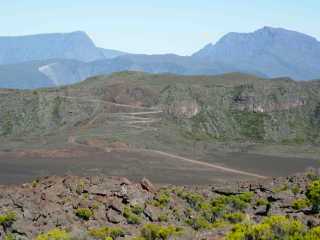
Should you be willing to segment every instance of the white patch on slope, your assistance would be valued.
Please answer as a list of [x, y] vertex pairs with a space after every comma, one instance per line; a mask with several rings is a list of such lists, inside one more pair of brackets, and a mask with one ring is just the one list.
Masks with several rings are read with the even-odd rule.
[[57, 86], [61, 85], [60, 80], [59, 82], [59, 78], [56, 74], [55, 71], [55, 67], [59, 65], [59, 63], [50, 63], [52, 64], [45, 65], [38, 68], [38, 71], [46, 75], [49, 79], [53, 81], [53, 83]]

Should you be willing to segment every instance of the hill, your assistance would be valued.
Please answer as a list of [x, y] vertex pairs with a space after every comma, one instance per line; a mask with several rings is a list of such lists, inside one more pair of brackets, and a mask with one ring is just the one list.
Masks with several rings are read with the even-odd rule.
[[[97, 122], [106, 120], [102, 110], [108, 111], [108, 104], [122, 104], [144, 109], [152, 108], [161, 110], [164, 121], [176, 124], [176, 128], [187, 137], [197, 139], [236, 139], [279, 142], [283, 141], [306, 142], [318, 141], [317, 128], [319, 104], [319, 82], [297, 82], [287, 79], [280, 79], [268, 80], [248, 75], [236, 73], [210, 77], [203, 76], [191, 77], [172, 75], [157, 75], [129, 72], [125, 72], [104, 77], [96, 77], [75, 85], [50, 90], [28, 91], [13, 91], [9, 94], [2, 94], [0, 111], [7, 114], [12, 122], [12, 128], [9, 134], [17, 134], [70, 127], [84, 124], [91, 121], [93, 117]], [[6, 128], [2, 120], [1, 128], [3, 133]], [[35, 120], [26, 125], [26, 119]], [[106, 101], [106, 103], [96, 105], [100, 101]], [[100, 110], [92, 111], [98, 106]], [[25, 111], [22, 118], [18, 117]], [[26, 101], [31, 104], [25, 106]]]

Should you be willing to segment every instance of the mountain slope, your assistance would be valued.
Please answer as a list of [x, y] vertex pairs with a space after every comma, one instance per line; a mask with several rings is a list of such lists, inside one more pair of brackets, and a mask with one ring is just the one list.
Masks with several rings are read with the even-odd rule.
[[90, 69], [86, 68], [86, 63], [74, 60], [60, 59], [53, 59], [49, 60], [34, 61], [14, 64], [0, 65], [0, 88], [21, 89], [31, 89], [49, 87], [58, 86], [62, 86], [68, 84], [72, 84], [83, 80], [92, 75], [89, 71]]
[[15, 37], [0, 37], [0, 64], [10, 64], [37, 60], [60, 59], [72, 59], [87, 62], [104, 58], [103, 54], [95, 45], [85, 32], [73, 32], [72, 33], [58, 34], [45, 34], [25, 36]]
[[27, 62], [18, 64], [4, 65], [0, 65], [0, 88], [32, 89], [41, 87], [60, 86], [79, 82], [93, 76], [111, 74], [115, 72], [128, 71], [138, 71], [152, 73], [169, 73], [185, 75], [194, 75], [201, 74], [214, 75], [229, 72], [236, 72], [240, 70], [224, 64], [216, 63], [208, 63], [204, 61], [195, 61], [189, 57], [183, 57], [175, 55], [125, 55], [86, 63], [74, 60], [55, 59], [49, 60]]
[[120, 51], [110, 49], [100, 48], [99, 49], [102, 53], [104, 56], [104, 58], [109, 59], [116, 58], [116, 57], [128, 54], [129, 53], [127, 53]]
[[260, 72], [270, 77], [277, 77], [288, 76], [294, 79], [301, 80], [307, 80], [319, 78], [320, 74], [320, 67], [319, 63], [320, 55], [320, 42], [314, 38], [301, 33], [279, 28], [264, 27], [252, 33], [230, 33], [226, 35], [214, 45], [210, 44], [205, 47], [201, 50], [193, 55], [194, 58], [199, 59], [213, 60], [236, 66], [242, 71], [247, 72]]

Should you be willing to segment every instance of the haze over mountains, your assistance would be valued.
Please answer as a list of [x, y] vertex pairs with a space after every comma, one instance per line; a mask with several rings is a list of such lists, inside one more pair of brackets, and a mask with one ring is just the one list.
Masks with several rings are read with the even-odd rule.
[[141, 71], [152, 73], [169, 73], [187, 75], [212, 75], [230, 72], [242, 72], [270, 78], [283, 77], [288, 77], [298, 80], [308, 80], [320, 78], [320, 42], [314, 38], [304, 34], [279, 28], [264, 27], [252, 33], [230, 33], [226, 35], [214, 45], [210, 44], [191, 56], [180, 56], [172, 54], [160, 55], [146, 55], [130, 54], [115, 50], [98, 48], [85, 32], [76, 32], [61, 34], [46, 34], [16, 37], [0, 37], [0, 88], [17, 88], [28, 89], [63, 85], [78, 82], [92, 76], [128, 70]]

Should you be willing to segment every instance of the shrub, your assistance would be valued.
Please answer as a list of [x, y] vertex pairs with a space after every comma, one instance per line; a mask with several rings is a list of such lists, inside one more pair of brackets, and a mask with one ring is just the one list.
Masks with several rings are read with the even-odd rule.
[[320, 211], [320, 180], [316, 181], [315, 181], [310, 184], [306, 192], [306, 195], [310, 202], [311, 202], [313, 211], [317, 213]]
[[182, 229], [174, 226], [162, 226], [154, 224], [145, 224], [141, 231], [141, 237], [146, 240], [166, 240], [173, 236], [181, 235], [183, 231]]
[[137, 214], [133, 213], [131, 209], [129, 207], [125, 207], [124, 209], [123, 216], [128, 220], [126, 221], [130, 224], [139, 224], [141, 223], [141, 219]]
[[158, 207], [164, 207], [168, 205], [170, 203], [171, 199], [170, 193], [165, 191], [160, 191], [158, 195], [155, 198], [154, 205]]
[[241, 222], [245, 219], [245, 215], [243, 213], [237, 212], [235, 213], [226, 213], [223, 217], [223, 218], [231, 223], [237, 223]]
[[245, 194], [239, 194], [241, 195], [227, 196], [222, 196], [212, 200], [211, 202], [212, 206], [228, 206], [236, 210], [241, 210], [241, 211], [247, 208], [248, 204], [251, 200], [252, 196]]
[[252, 240], [287, 239], [296, 239], [303, 240], [305, 232], [305, 228], [301, 222], [294, 220], [288, 218], [284, 216], [272, 216], [264, 219], [261, 223], [257, 224], [247, 224], [249, 223], [241, 224], [237, 224], [233, 229], [231, 233], [227, 236], [227, 240], [245, 240], [249, 239]]
[[306, 236], [305, 236], [304, 240], [316, 240], [320, 239], [320, 227], [316, 227], [307, 232]]
[[85, 186], [85, 182], [81, 180], [81, 181], [78, 182], [76, 186], [76, 193], [80, 194], [79, 195], [83, 193]]
[[4, 225], [7, 226], [13, 223], [16, 219], [16, 213], [12, 211], [9, 212], [5, 214], [1, 215], [0, 216], [0, 225]]
[[254, 193], [252, 192], [246, 192], [242, 193], [238, 195], [239, 199], [247, 203], [250, 203], [251, 202], [254, 195]]
[[260, 198], [256, 200], [256, 205], [259, 206], [265, 206], [269, 204], [268, 200], [263, 198]]
[[278, 186], [271, 190], [274, 192], [277, 193], [283, 192], [288, 190], [288, 185], [287, 184], [283, 184], [283, 185]]
[[197, 231], [200, 230], [207, 229], [211, 229], [212, 227], [212, 226], [208, 221], [207, 219], [202, 216], [198, 216], [200, 217], [192, 218], [191, 218], [187, 220], [187, 224], [189, 224], [193, 229]]
[[144, 209], [144, 207], [139, 205], [135, 205], [131, 207], [131, 209], [134, 214], [139, 215], [143, 213]]
[[190, 206], [190, 207], [194, 209], [199, 210], [201, 206], [204, 202], [204, 197], [201, 195], [197, 193], [193, 193], [185, 191], [180, 191], [178, 194], [179, 197], [187, 201], [187, 202]]
[[294, 185], [291, 189], [292, 193], [296, 195], [298, 194], [301, 190], [299, 186], [300, 185]]
[[71, 236], [64, 230], [58, 229], [53, 229], [46, 233], [38, 235], [36, 238], [36, 240], [71, 240]]
[[38, 186], [39, 180], [36, 180], [32, 181], [32, 187], [35, 188]]
[[109, 239], [107, 238], [114, 239], [115, 239], [119, 237], [123, 237], [125, 236], [125, 232], [122, 228], [116, 227], [103, 227], [99, 228], [91, 229], [88, 234], [96, 239], [103, 240]]
[[311, 168], [307, 170], [306, 175], [309, 180], [314, 181], [318, 181], [319, 179], [319, 175], [317, 174], [317, 170], [313, 168]]
[[163, 213], [159, 215], [158, 220], [158, 221], [163, 222], [167, 222], [168, 220], [168, 213]]
[[88, 208], [78, 208], [76, 211], [76, 215], [80, 218], [87, 221], [88, 220], [93, 216], [93, 212]]
[[170, 202], [171, 198], [169, 194], [167, 193], [161, 193], [159, 197], [158, 196], [158, 200], [160, 204], [160, 206], [166, 205]]
[[16, 240], [16, 238], [13, 234], [9, 233], [10, 234], [6, 234], [4, 238], [4, 240]]
[[237, 210], [241, 210], [241, 211], [247, 208], [248, 204], [245, 200], [244, 202], [240, 197], [232, 196], [234, 197], [230, 197], [228, 203], [229, 201], [229, 205], [233, 208]]
[[252, 225], [250, 224], [237, 224], [232, 230], [232, 232], [228, 234], [226, 240], [249, 240], [247, 239], [254, 240], [269, 240], [273, 239], [272, 231], [271, 230], [269, 225], [263, 224]]
[[305, 208], [309, 206], [310, 204], [310, 203], [307, 199], [301, 198], [299, 199], [294, 200], [292, 204], [292, 208], [296, 210], [300, 210]]

